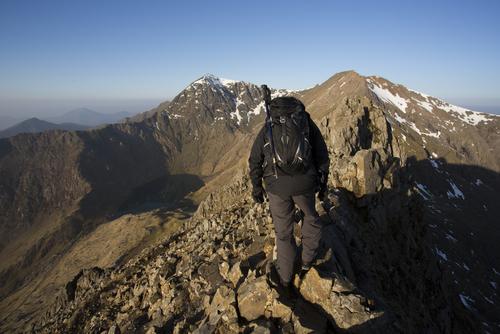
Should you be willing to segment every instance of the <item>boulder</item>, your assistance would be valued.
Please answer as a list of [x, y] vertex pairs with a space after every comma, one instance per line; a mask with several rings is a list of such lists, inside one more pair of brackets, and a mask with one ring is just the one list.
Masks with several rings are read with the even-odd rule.
[[317, 269], [313, 267], [307, 272], [302, 281], [300, 287], [300, 292], [305, 299], [313, 303], [320, 303], [321, 301], [329, 298], [331, 289], [333, 284], [333, 281], [331, 277], [321, 276]]
[[374, 194], [380, 187], [382, 183], [382, 168], [379, 153], [375, 150], [372, 149], [368, 150], [361, 150], [356, 153], [353, 158], [353, 161], [356, 167], [356, 182], [357, 186], [353, 189], [355, 195], [358, 197], [369, 194]]
[[233, 285], [233, 287], [237, 288], [239, 282], [243, 275], [242, 270], [241, 272], [240, 262], [238, 261], [232, 266], [228, 274], [228, 278], [229, 280]]
[[282, 323], [286, 323], [290, 321], [293, 311], [288, 305], [286, 305], [279, 300], [279, 296], [277, 292], [273, 289], [271, 294], [268, 297], [268, 306], [266, 310], [266, 315], [271, 318], [276, 318], [280, 319]]
[[271, 295], [271, 290], [267, 284], [265, 276], [261, 276], [252, 281], [247, 280], [243, 283], [238, 290], [238, 297], [237, 297], [240, 314], [242, 317], [249, 321], [257, 319], [265, 314], [268, 295]]

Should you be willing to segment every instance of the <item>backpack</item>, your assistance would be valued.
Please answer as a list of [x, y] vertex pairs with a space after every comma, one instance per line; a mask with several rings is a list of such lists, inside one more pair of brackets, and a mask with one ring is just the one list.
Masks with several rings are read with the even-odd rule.
[[[293, 175], [306, 173], [312, 163], [312, 152], [311, 145], [309, 141], [309, 115], [305, 111], [304, 105], [297, 99], [293, 97], [279, 97], [272, 100], [270, 104], [270, 110], [271, 118], [268, 122], [267, 126], [272, 126], [272, 133], [276, 163], [277, 167], [286, 174]], [[268, 142], [270, 142], [269, 131], [266, 137]]]

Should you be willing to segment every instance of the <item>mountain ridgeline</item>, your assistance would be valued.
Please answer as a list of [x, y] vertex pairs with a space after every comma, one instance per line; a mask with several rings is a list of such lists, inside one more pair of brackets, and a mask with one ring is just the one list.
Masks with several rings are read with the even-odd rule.
[[[69, 332], [136, 331], [213, 332], [263, 331], [300, 332], [450, 332], [499, 331], [497, 284], [500, 272], [497, 192], [500, 188], [500, 117], [470, 111], [377, 77], [363, 77], [351, 71], [339, 73], [318, 86], [302, 91], [272, 90], [273, 96], [292, 95], [300, 98], [326, 138], [331, 160], [328, 210], [323, 212], [324, 236], [316, 266], [299, 284], [302, 298], [292, 307], [280, 302], [265, 281], [265, 267], [273, 256], [274, 235], [267, 206], [252, 205], [246, 163], [251, 144], [265, 117], [261, 92], [255, 84], [206, 75], [190, 84], [178, 96], [139, 119], [78, 132], [56, 130], [37, 134], [24, 134], [0, 140], [0, 320], [2, 331]], [[82, 256], [82, 248], [95, 255]]]
[[0, 133], [0, 138], [8, 138], [23, 133], [37, 133], [55, 129], [66, 130], [82, 130], [107, 124], [122, 122], [128, 120], [132, 121], [137, 118], [141, 118], [141, 114], [133, 117], [131, 113], [127, 112], [120, 112], [107, 114], [98, 112], [85, 108], [78, 108], [70, 111], [60, 116], [50, 117], [45, 120], [33, 117], [7, 127], [3, 125], [17, 122], [5, 118], [5, 123], [0, 118], [0, 126], [2, 126]]
[[5, 138], [13, 136], [22, 133], [33, 133], [56, 129], [67, 130], [83, 130], [89, 127], [78, 124], [72, 123], [64, 123], [58, 124], [49, 122], [35, 118], [30, 118], [4, 130], [0, 132], [0, 138]]

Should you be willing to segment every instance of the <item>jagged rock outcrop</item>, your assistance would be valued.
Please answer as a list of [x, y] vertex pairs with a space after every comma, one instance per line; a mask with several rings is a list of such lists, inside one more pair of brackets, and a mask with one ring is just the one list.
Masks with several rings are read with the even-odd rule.
[[332, 162], [330, 168], [333, 186], [344, 188], [353, 192], [359, 197], [368, 194], [373, 194], [386, 186], [390, 188], [393, 184], [393, 166], [397, 165], [401, 155], [401, 151], [397, 142], [392, 140], [392, 132], [382, 109], [378, 108], [366, 97], [359, 98], [345, 98], [341, 106], [323, 117], [320, 121], [320, 126], [329, 147]]

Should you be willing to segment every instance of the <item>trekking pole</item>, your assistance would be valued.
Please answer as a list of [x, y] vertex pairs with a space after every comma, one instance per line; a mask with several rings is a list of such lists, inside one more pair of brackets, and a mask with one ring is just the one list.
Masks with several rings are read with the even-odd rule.
[[270, 112], [270, 107], [269, 107], [271, 100], [271, 94], [270, 90], [267, 85], [261, 85], [261, 88], [263, 92], [265, 108], [266, 112], [266, 123], [269, 142], [271, 147], [273, 164], [273, 169], [275, 178], [277, 178], [276, 156], [274, 142], [272, 134], [272, 118]]

